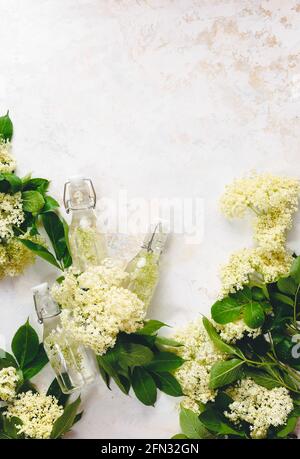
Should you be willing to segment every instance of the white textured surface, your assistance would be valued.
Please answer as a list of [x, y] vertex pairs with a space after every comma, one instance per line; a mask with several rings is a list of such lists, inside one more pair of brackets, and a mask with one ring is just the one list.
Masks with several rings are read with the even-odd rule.
[[[18, 160], [20, 175], [31, 171], [37, 176], [46, 176], [53, 180], [52, 193], [60, 199], [65, 177], [80, 172], [93, 177], [98, 193], [115, 198], [121, 186], [133, 197], [202, 197], [205, 203], [205, 231], [203, 243], [197, 246], [185, 245], [179, 236], [173, 238], [165, 258], [161, 282], [149, 315], [177, 326], [208, 310], [218, 291], [218, 267], [234, 249], [251, 244], [247, 224], [228, 224], [218, 213], [217, 200], [226, 183], [252, 169], [299, 176], [299, 138], [300, 64], [299, 47], [300, 3], [295, 0], [246, 1], [241, 0], [0, 0], [0, 111], [10, 108], [15, 125], [14, 152]], [[155, 408], [145, 408], [132, 397], [124, 397], [115, 388], [111, 393], [100, 384], [86, 395], [85, 416], [74, 430], [73, 437], [114, 438], [167, 438], [178, 431], [176, 400], [161, 395]], [[39, 261], [22, 278], [1, 282], [0, 331], [9, 340], [15, 330], [32, 311], [30, 287], [55, 276], [52, 270]], [[295, 232], [291, 239], [292, 248], [297, 249]]]

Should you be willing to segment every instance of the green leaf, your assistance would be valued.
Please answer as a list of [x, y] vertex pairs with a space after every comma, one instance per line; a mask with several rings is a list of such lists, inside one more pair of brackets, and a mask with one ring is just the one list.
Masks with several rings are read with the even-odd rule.
[[23, 209], [23, 210], [34, 214], [39, 212], [43, 207], [45, 203], [44, 199], [41, 193], [37, 191], [25, 191], [22, 193]]
[[38, 191], [42, 194], [46, 193], [48, 189], [50, 184], [49, 180], [42, 178], [38, 178], [24, 177], [22, 183], [23, 181], [23, 191], [34, 190]]
[[136, 366], [141, 366], [150, 363], [153, 358], [153, 352], [147, 347], [140, 344], [130, 343], [122, 343], [119, 347], [119, 356], [120, 364], [131, 367]]
[[295, 281], [292, 277], [287, 277], [289, 278], [282, 278], [278, 280], [277, 285], [278, 288], [282, 293], [293, 296], [295, 295], [297, 289], [297, 285]]
[[294, 306], [294, 302], [289, 296], [282, 294], [278, 292], [276, 292], [273, 294], [273, 298], [284, 304], [286, 304], [292, 307]]
[[278, 387], [280, 387], [284, 384], [279, 382], [274, 375], [263, 370], [259, 370], [251, 368], [248, 368], [244, 371], [246, 371], [246, 376], [248, 376], [258, 384], [268, 389], [272, 389]]
[[34, 329], [30, 325], [28, 320], [24, 325], [20, 327], [14, 336], [12, 342], [12, 350], [21, 368], [22, 369], [34, 360], [39, 350], [39, 339], [37, 334]]
[[11, 141], [13, 134], [13, 124], [9, 116], [9, 112], [7, 111], [6, 115], [0, 117], [0, 136], [3, 140], [7, 141]]
[[8, 418], [5, 416], [3, 416], [3, 426], [4, 434], [5, 434], [11, 439], [18, 439], [19, 437], [18, 428], [15, 426], [22, 425], [22, 421], [18, 418], [16, 417]]
[[238, 303], [242, 304], [246, 304], [252, 300], [252, 291], [248, 286], [244, 286], [242, 290], [238, 290], [236, 293], [232, 294], [230, 294], [230, 297], [235, 299]]
[[97, 360], [100, 367], [102, 367], [105, 372], [112, 378], [123, 393], [128, 394], [130, 388], [130, 384], [128, 384], [128, 380], [123, 377], [119, 374], [118, 369], [119, 371], [118, 364], [118, 355], [113, 348], [107, 352], [102, 356], [97, 356]]
[[215, 398], [215, 404], [219, 411], [223, 412], [228, 410], [229, 409], [229, 405], [233, 402], [233, 399], [225, 392], [220, 392], [220, 390]]
[[267, 298], [266, 297], [265, 293], [263, 289], [258, 287], [253, 287], [252, 290], [252, 294], [253, 300], [258, 301], [266, 301]]
[[42, 211], [43, 212], [48, 212], [57, 209], [59, 206], [59, 204], [53, 197], [49, 196], [45, 196], [44, 199], [45, 203], [43, 208]]
[[51, 395], [55, 397], [58, 401], [59, 405], [65, 407], [70, 395], [66, 394], [63, 393], [60, 386], [59, 385], [57, 379], [55, 378], [49, 387], [46, 395]]
[[0, 181], [4, 180], [5, 181], [7, 182], [8, 186], [8, 191], [15, 193], [21, 190], [22, 188], [22, 181], [18, 176], [13, 173], [1, 173], [0, 176]]
[[180, 433], [178, 434], [177, 434], [171, 437], [171, 439], [187, 439], [189, 438], [185, 435]]
[[264, 322], [265, 318], [264, 310], [258, 302], [252, 302], [252, 301], [249, 303], [244, 307], [243, 316], [244, 321], [249, 328], [255, 329], [259, 328]]
[[18, 366], [17, 362], [11, 354], [1, 349], [0, 350], [0, 370], [11, 366], [15, 368], [19, 367]]
[[184, 360], [179, 356], [170, 352], [160, 352], [156, 354], [155, 353], [154, 359], [147, 365], [147, 369], [156, 372], [164, 372], [176, 370], [178, 368], [183, 364]]
[[241, 378], [243, 374], [242, 365], [243, 367], [244, 362], [238, 359], [233, 359], [225, 361], [219, 361], [214, 364], [211, 369], [209, 387], [212, 389], [216, 389], [232, 383]]
[[99, 365], [99, 371], [100, 375], [105, 383], [108, 389], [111, 390], [110, 385], [110, 378], [109, 374], [105, 371], [103, 367]]
[[40, 257], [59, 269], [61, 269], [61, 268], [53, 255], [46, 248], [41, 245], [26, 239], [23, 239], [19, 238], [18, 240], [23, 244], [30, 250]]
[[82, 411], [76, 415], [74, 420], [73, 425], [80, 421], [82, 417], [84, 412]]
[[297, 285], [300, 284], [300, 257], [296, 257], [298, 258], [295, 258], [292, 264], [292, 265], [291, 269], [290, 274], [297, 284]]
[[183, 433], [187, 438], [192, 439], [205, 439], [212, 438], [211, 434], [204, 426], [200, 420], [198, 415], [192, 411], [184, 408], [182, 408], [180, 412], [179, 419], [181, 428]]
[[278, 430], [276, 434], [276, 437], [279, 438], [286, 438], [287, 436], [295, 431], [299, 417], [300, 416], [295, 416], [294, 417], [293, 412], [288, 418], [286, 425]]
[[63, 218], [61, 218], [62, 224], [63, 224], [65, 240], [66, 244], [69, 254], [71, 254], [71, 251], [69, 241], [69, 226], [65, 219]]
[[135, 367], [132, 374], [131, 381], [134, 392], [136, 396], [144, 405], [149, 406], [154, 406], [157, 396], [157, 391], [155, 382], [152, 376], [142, 367]]
[[232, 435], [236, 436], [245, 437], [244, 432], [239, 431], [232, 427], [225, 417], [223, 417], [215, 408], [209, 407], [204, 412], [200, 414], [199, 418], [203, 425], [210, 431], [215, 433], [219, 435]]
[[24, 367], [23, 370], [23, 376], [25, 380], [33, 378], [36, 375], [43, 369], [48, 362], [48, 358], [45, 352], [44, 348], [43, 343], [40, 343], [38, 352], [34, 359], [31, 361], [29, 365]]
[[179, 383], [175, 377], [171, 374], [162, 372], [163, 373], [152, 373], [152, 375], [158, 388], [163, 392], [171, 396], [175, 397], [179, 397], [183, 395], [181, 387]]
[[68, 432], [70, 430], [74, 423], [76, 415], [77, 415], [77, 411], [81, 402], [81, 400], [79, 396], [74, 402], [68, 405], [65, 409], [63, 414], [55, 421], [51, 434], [51, 438], [54, 439], [62, 438], [64, 434]]
[[54, 212], [48, 212], [41, 215], [41, 219], [46, 232], [50, 240], [55, 252], [55, 254], [58, 260], [62, 259], [65, 253], [66, 249], [66, 245], [64, 231], [64, 227], [58, 215]]
[[236, 355], [242, 358], [244, 358], [242, 351], [236, 347], [228, 344], [223, 341], [216, 330], [213, 326], [211, 322], [205, 317], [203, 319], [203, 324], [209, 337], [215, 346], [218, 350], [227, 354]]
[[184, 345], [173, 339], [170, 339], [165, 337], [161, 337], [157, 336], [155, 340], [155, 344], [159, 346], [176, 347], [181, 347]]
[[161, 328], [163, 327], [167, 327], [169, 326], [160, 321], [156, 320], [149, 320], [145, 322], [144, 327], [136, 332], [136, 334], [143, 335], [151, 335], [153, 334]]
[[239, 304], [235, 299], [230, 297], [227, 297], [218, 301], [212, 306], [211, 311], [212, 317], [215, 322], [222, 324], [226, 324], [234, 321], [239, 318], [243, 305]]

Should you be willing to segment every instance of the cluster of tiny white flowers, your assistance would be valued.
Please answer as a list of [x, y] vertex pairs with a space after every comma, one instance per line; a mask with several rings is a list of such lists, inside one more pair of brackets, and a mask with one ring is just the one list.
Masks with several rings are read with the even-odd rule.
[[276, 388], [269, 390], [257, 384], [249, 378], [242, 380], [228, 390], [228, 395], [234, 400], [229, 406], [229, 410], [224, 413], [227, 418], [237, 425], [244, 421], [250, 424], [251, 437], [257, 439], [266, 438], [268, 430], [271, 426], [277, 427], [285, 424], [288, 416], [293, 409], [293, 401], [287, 389], [283, 387]]
[[245, 216], [246, 212], [250, 209], [255, 211], [258, 215], [267, 213], [276, 209], [281, 210], [285, 213], [293, 213], [297, 210], [298, 204], [298, 198], [300, 191], [300, 181], [284, 177], [274, 176], [270, 174], [253, 174], [248, 177], [236, 180], [231, 184], [226, 186], [225, 192], [221, 199], [221, 209], [225, 216], [229, 218], [241, 218]]
[[221, 199], [221, 209], [228, 218], [243, 217], [248, 209], [255, 212], [254, 225], [254, 239], [258, 245], [255, 249], [244, 249], [233, 254], [230, 259], [228, 264], [221, 269], [222, 295], [223, 297], [240, 289], [249, 282], [249, 277], [255, 272], [261, 275], [265, 282], [274, 282], [280, 277], [288, 273], [292, 262], [292, 257], [286, 248], [286, 235], [292, 224], [292, 217], [298, 208], [298, 201], [300, 190], [300, 185], [299, 181], [287, 178], [278, 177], [267, 174], [254, 175], [244, 179], [236, 180], [230, 185], [226, 187], [226, 191]]
[[19, 434], [23, 433], [27, 437], [34, 439], [45, 439], [50, 438], [54, 423], [63, 413], [63, 407], [59, 405], [58, 400], [53, 396], [49, 396], [28, 391], [24, 393], [19, 394], [10, 405], [8, 405], [7, 410], [4, 414], [7, 418], [16, 417], [22, 421], [22, 425], [17, 426]]
[[15, 170], [16, 166], [16, 162], [14, 157], [12, 156], [11, 151], [11, 143], [9, 142], [4, 142], [4, 141], [0, 139], [0, 173], [11, 173]]
[[196, 412], [198, 411], [198, 402], [205, 403], [214, 400], [217, 392], [209, 388], [210, 369], [215, 362], [226, 358], [226, 355], [217, 350], [208, 335], [205, 329], [201, 317], [197, 320], [189, 324], [184, 328], [177, 331], [174, 336], [174, 339], [184, 345], [177, 348], [176, 352], [186, 361], [175, 373], [175, 375], [181, 385], [183, 392], [187, 397], [183, 405]]
[[62, 283], [53, 287], [51, 293], [54, 299], [65, 309], [62, 313], [62, 320], [64, 328], [74, 339], [91, 348], [98, 354], [102, 354], [114, 345], [119, 332], [132, 333], [142, 327], [146, 312], [144, 303], [133, 293], [126, 289], [121, 287], [122, 281], [126, 278], [127, 274], [111, 260], [105, 260], [100, 266], [94, 267], [81, 274], [77, 274], [72, 269], [67, 272]]
[[0, 244], [0, 279], [8, 276], [13, 277], [18, 275], [22, 273], [24, 269], [35, 261], [35, 254], [21, 243], [19, 239], [28, 239], [41, 245], [45, 245], [45, 242], [41, 236], [37, 235], [32, 236], [28, 231], [24, 234], [19, 236], [18, 238], [14, 237], [7, 242]]
[[9, 401], [13, 399], [16, 395], [16, 389], [18, 381], [19, 381], [19, 377], [15, 368], [13, 367], [8, 367], [1, 370], [0, 371], [0, 400], [3, 401]]
[[244, 320], [239, 319], [237, 320], [223, 325], [213, 322], [215, 327], [219, 333], [222, 340], [228, 343], [234, 343], [239, 340], [240, 340], [246, 335], [251, 338], [254, 339], [261, 334], [261, 328], [252, 329], [245, 324]]
[[24, 214], [22, 206], [22, 197], [20, 192], [11, 195], [4, 193], [0, 193], [0, 241], [7, 241], [13, 237], [14, 233], [13, 226], [20, 226], [24, 220]]

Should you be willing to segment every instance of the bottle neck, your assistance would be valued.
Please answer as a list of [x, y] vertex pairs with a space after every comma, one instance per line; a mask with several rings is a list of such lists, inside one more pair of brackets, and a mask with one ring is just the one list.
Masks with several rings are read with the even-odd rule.
[[[86, 179], [79, 177], [72, 177], [65, 185], [64, 197], [64, 201], [67, 211], [86, 211], [91, 210], [95, 208], [96, 200], [96, 196], [94, 188], [92, 183], [90, 179]], [[67, 195], [70, 197], [67, 200]]]
[[58, 305], [52, 298], [50, 294], [48, 283], [44, 283], [37, 286], [33, 288], [33, 295], [35, 307], [39, 323], [43, 323], [48, 320], [54, 320], [60, 315], [61, 311]]

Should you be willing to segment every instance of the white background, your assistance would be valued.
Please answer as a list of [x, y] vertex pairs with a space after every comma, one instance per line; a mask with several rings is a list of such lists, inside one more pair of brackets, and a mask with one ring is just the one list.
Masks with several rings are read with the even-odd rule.
[[[218, 269], [233, 250], [251, 245], [251, 233], [248, 222], [227, 223], [218, 211], [218, 200], [227, 182], [254, 169], [299, 177], [299, 139], [300, 63], [299, 48], [300, 4], [295, 0], [265, 0], [0, 0], [0, 112], [9, 109], [15, 125], [14, 148], [20, 176], [29, 172], [52, 180], [52, 194], [61, 202], [63, 184], [68, 176], [80, 173], [92, 177], [99, 195], [116, 199], [121, 188], [132, 198], [202, 198], [204, 202], [204, 237], [199, 245], [186, 244], [182, 236], [174, 235], [165, 254], [160, 284], [148, 315], [177, 327], [207, 311], [219, 292]], [[167, 438], [178, 432], [177, 400], [160, 395], [155, 409], [143, 407], [134, 397], [125, 397], [114, 387], [111, 393], [101, 383], [84, 394], [85, 415], [70, 436], [74, 438]], [[1, 339], [7, 343], [18, 326], [30, 315], [34, 325], [30, 287], [40, 282], [53, 279], [57, 273], [39, 260], [25, 275], [13, 280], [1, 281], [0, 326]], [[299, 228], [298, 224], [290, 239], [290, 246], [296, 251]]]

